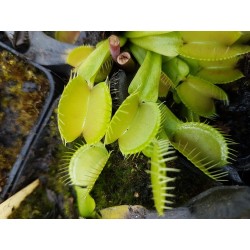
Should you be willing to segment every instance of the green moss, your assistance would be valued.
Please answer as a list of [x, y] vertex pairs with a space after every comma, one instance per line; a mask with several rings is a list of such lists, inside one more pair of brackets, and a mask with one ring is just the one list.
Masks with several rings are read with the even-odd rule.
[[48, 213], [48, 211], [52, 211], [56, 208], [53, 206], [53, 202], [49, 201], [49, 200], [44, 194], [45, 191], [43, 187], [40, 186], [29, 196], [21, 203], [20, 208], [16, 209], [9, 218], [19, 218], [21, 219], [30, 218], [34, 219], [39, 218], [45, 218], [50, 216], [52, 215]]
[[118, 150], [117, 142], [109, 146], [109, 150], [113, 150], [107, 164], [104, 168], [95, 185], [91, 193], [92, 197], [95, 199], [96, 203], [97, 210], [99, 210], [111, 206], [121, 205], [125, 204], [132, 205], [142, 205], [150, 209], [153, 207], [152, 195], [150, 185], [150, 176], [146, 172], [149, 168], [148, 159], [141, 154], [136, 157], [124, 158]]
[[0, 151], [0, 191], [5, 184], [5, 180], [21, 149], [24, 144], [25, 140], [38, 118], [40, 111], [49, 92], [49, 83], [45, 75], [39, 70], [7, 51], [0, 51], [0, 97], [1, 95], [0, 104]]

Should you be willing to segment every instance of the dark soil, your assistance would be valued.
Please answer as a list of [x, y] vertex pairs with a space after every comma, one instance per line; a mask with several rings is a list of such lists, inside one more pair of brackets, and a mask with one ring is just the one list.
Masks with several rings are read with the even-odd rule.
[[243, 184], [250, 185], [250, 140], [249, 142], [250, 134], [250, 79], [244, 78], [240, 80], [233, 83], [228, 84], [223, 87], [228, 94], [230, 103], [230, 105], [225, 107], [221, 105], [217, 105], [218, 117], [214, 123], [218, 127], [224, 130], [236, 144], [230, 147], [235, 150], [235, 154], [236, 156], [232, 162], [231, 166], [238, 172]]

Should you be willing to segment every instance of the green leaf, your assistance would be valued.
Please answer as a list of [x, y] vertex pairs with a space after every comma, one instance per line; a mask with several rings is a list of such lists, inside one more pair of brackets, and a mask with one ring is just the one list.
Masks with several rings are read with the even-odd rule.
[[208, 61], [199, 61], [200, 69], [196, 74], [196, 76], [197, 76], [213, 83], [227, 83], [238, 80], [244, 76], [242, 72], [237, 68], [237, 64], [239, 60], [238, 56], [227, 60], [215, 61], [214, 62]]
[[171, 144], [181, 153], [206, 175], [215, 180], [219, 180], [227, 174], [220, 168], [225, 165], [228, 164], [229, 152], [227, 140], [223, 136], [221, 133], [214, 128], [204, 123], [190, 122], [179, 124], [178, 128], [177, 126]]
[[88, 46], [82, 45], [84, 46], [80, 46], [73, 49], [69, 52], [67, 57], [66, 59], [66, 63], [74, 67], [76, 67], [80, 65], [94, 50], [94, 47], [92, 46]]
[[140, 65], [142, 64], [146, 56], [147, 52], [147, 50], [142, 48], [142, 47], [136, 45], [132, 43], [130, 43], [129, 46], [129, 48], [131, 52], [137, 61]]
[[63, 92], [58, 105], [58, 125], [61, 136], [63, 141], [67, 142], [71, 142], [77, 138], [82, 133], [85, 139], [89, 143], [96, 143], [104, 136], [111, 117], [111, 113], [112, 109], [111, 105], [112, 103], [111, 97], [108, 86], [105, 82], [100, 83], [96, 85], [92, 88], [90, 88], [85, 80], [81, 76], [77, 76], [77, 77], [71, 80], [66, 87]]
[[163, 123], [163, 127], [171, 143], [174, 147], [177, 150], [181, 153], [206, 175], [215, 180], [222, 180], [220, 179], [226, 175], [221, 168], [223, 166], [229, 164], [230, 154], [231, 154], [228, 145], [231, 141], [225, 138], [222, 133], [218, 130], [207, 124], [202, 123], [198, 122], [181, 122], [164, 104], [161, 107], [164, 118]]
[[215, 115], [215, 108], [214, 99], [221, 100], [227, 103], [228, 99], [227, 95], [222, 89], [215, 85], [209, 82], [199, 78], [190, 75], [189, 77], [176, 88], [178, 95], [183, 103], [194, 112], [201, 116], [206, 117], [210, 117]]
[[90, 143], [95, 143], [101, 140], [104, 136], [107, 128], [110, 121], [112, 108], [112, 102], [111, 97], [108, 86], [104, 81], [94, 86], [90, 93], [88, 104], [88, 108], [83, 129], [83, 136], [88, 144], [92, 144]]
[[171, 87], [175, 87], [175, 86], [171, 79], [162, 71], [161, 72], [159, 86], [158, 92], [158, 96], [161, 97], [166, 97]]
[[137, 94], [134, 94], [127, 97], [120, 106], [112, 118], [107, 129], [105, 137], [105, 144], [109, 144], [117, 140], [127, 129], [133, 120], [137, 112], [139, 104], [139, 98]]
[[[172, 139], [176, 130], [176, 127], [180, 124], [178, 123], [182, 123], [170, 110], [167, 106], [162, 103], [160, 104], [161, 118], [161, 130], [159, 130], [161, 134], [160, 133], [160, 138], [166, 139], [165, 137], [166, 135], [169, 140], [173, 140]], [[163, 130], [165, 131], [165, 134], [160, 131]]]
[[139, 101], [138, 94], [133, 94], [128, 96], [118, 109], [112, 118], [106, 133], [105, 140], [105, 144], [109, 144], [113, 142], [118, 139], [119, 147], [122, 153], [125, 155], [137, 153], [143, 150], [151, 141], [157, 133], [160, 125], [161, 114], [157, 103], [148, 102], [144, 103]]
[[179, 53], [179, 49], [182, 44], [183, 43], [179, 32], [169, 32], [169, 33], [158, 35], [147, 36], [138, 38], [131, 38], [130, 41], [135, 44], [143, 48], [165, 56], [177, 56]]
[[138, 107], [137, 113], [133, 120], [125, 132], [119, 137], [118, 141], [120, 150], [124, 155], [133, 154], [140, 152], [149, 144], [156, 135], [159, 129], [161, 115], [160, 110], [157, 103], [145, 102], [147, 103], [141, 103]]
[[171, 79], [175, 86], [182, 80], [184, 80], [189, 73], [189, 69], [188, 65], [184, 61], [177, 57], [173, 57], [175, 58], [171, 59], [163, 64], [162, 67], [163, 72]]
[[79, 147], [73, 154], [70, 160], [68, 168], [69, 168], [69, 177], [72, 185], [78, 186], [83, 188], [85, 190], [81, 190], [82, 194], [82, 200], [84, 200], [92, 189], [95, 183], [103, 169], [109, 157], [109, 153], [108, 152], [103, 144], [99, 142], [91, 145], [87, 144]]
[[58, 125], [59, 131], [63, 141], [66, 143], [71, 142], [77, 138], [82, 132], [85, 118], [87, 113], [89, 96], [90, 96], [90, 90], [87, 83], [81, 76], [78, 76], [73, 79], [69, 81], [62, 94], [58, 106]]
[[113, 64], [113, 60], [111, 56], [102, 64], [102, 65], [99, 70], [97, 74], [95, 79], [95, 83], [98, 83], [106, 80], [112, 69]]
[[241, 37], [242, 33], [238, 31], [182, 31], [180, 33], [184, 43], [195, 43], [200, 44], [204, 43], [205, 44], [209, 43], [209, 42], [223, 45], [228, 46], [232, 45], [234, 43]]
[[95, 78], [103, 63], [107, 60], [110, 55], [109, 44], [108, 40], [105, 40], [83, 61], [77, 70], [78, 75], [82, 76], [88, 83], [88, 84], [93, 85]]
[[[95, 213], [96, 215], [95, 209], [96, 205], [94, 199], [88, 194], [86, 194], [87, 190], [88, 189], [80, 187], [78, 186], [73, 187], [75, 188], [77, 200], [77, 204], [79, 215], [84, 218], [95, 218]], [[86, 196], [86, 198], [84, 199], [82, 198]]]
[[180, 33], [184, 42], [179, 51], [180, 55], [190, 58], [201, 60], [213, 60], [211, 61], [224, 60], [229, 59], [250, 52], [250, 46], [241, 44], [239, 42], [243, 36], [243, 32], [233, 31], [199, 31], [193, 32], [185, 31]]
[[169, 192], [173, 187], [169, 183], [174, 181], [176, 178], [168, 177], [167, 172], [178, 171], [177, 169], [167, 167], [166, 164], [169, 161], [171, 161], [177, 157], [173, 157], [174, 152], [172, 149], [168, 140], [154, 140], [152, 147], [151, 160], [151, 171], [150, 169], [151, 182], [153, 197], [155, 207], [159, 216], [163, 215], [165, 209], [170, 209], [169, 204], [173, 203], [167, 198], [175, 196]]
[[189, 66], [190, 70], [190, 74], [211, 82], [220, 84], [227, 83], [238, 80], [244, 76], [242, 72], [238, 69], [238, 64], [239, 60], [243, 57], [236, 57], [228, 59], [217, 61], [203, 61], [187, 58], [182, 58]]
[[211, 42], [207, 43], [192, 43], [184, 44], [179, 50], [180, 55], [190, 58], [200, 60], [212, 60], [210, 61], [224, 60], [239, 56], [247, 53], [250, 52], [250, 46], [246, 45], [235, 45], [229, 46], [221, 44], [218, 44]]
[[131, 94], [137, 92], [138, 92], [141, 101], [151, 101], [156, 102], [158, 98], [158, 89], [160, 80], [161, 72], [161, 56], [158, 54], [148, 51], [146, 57], [141, 66], [137, 72], [129, 86], [128, 91]]
[[[170, 88], [173, 87], [174, 87], [174, 85], [171, 79], [162, 71], [161, 71], [158, 94], [160, 96], [158, 97], [163, 97], [167, 96], [167, 94]], [[132, 53], [141, 66], [146, 56], [147, 52], [148, 51], [134, 44], [130, 44], [130, 47], [129, 47]], [[166, 58], [165, 56], [164, 58]]]
[[[89, 83], [87, 84], [93, 85], [93, 84], [98, 73], [103, 64], [108, 58], [110, 55], [109, 40], [107, 39], [97, 44], [96, 48], [81, 64], [77, 70], [78, 75], [80, 75]], [[123, 46], [126, 42], [126, 38], [122, 37], [119, 37], [120, 41], [120, 46]]]

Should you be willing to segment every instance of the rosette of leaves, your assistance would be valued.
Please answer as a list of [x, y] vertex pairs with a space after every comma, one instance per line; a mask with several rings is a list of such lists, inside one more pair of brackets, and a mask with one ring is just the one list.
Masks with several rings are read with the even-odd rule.
[[82, 46], [72, 51], [68, 57], [68, 63], [75, 67], [73, 71], [76, 76], [71, 78], [62, 95], [58, 108], [58, 126], [62, 138], [65, 143], [73, 141], [81, 135], [87, 144], [82, 145], [69, 157], [67, 166], [70, 182], [77, 187], [79, 209], [84, 217], [94, 213], [94, 202], [89, 194], [95, 182], [109, 157], [109, 153], [105, 150], [105, 145], [118, 141], [119, 148], [123, 155], [127, 156], [143, 152], [151, 161], [151, 168], [150, 172], [154, 202], [159, 215], [162, 215], [170, 202], [167, 198], [172, 195], [168, 192], [174, 187], [167, 185], [175, 179], [168, 177], [168, 171], [177, 171], [166, 166], [167, 162], [173, 159], [171, 145], [181, 153], [206, 175], [214, 180], [222, 180], [225, 174], [222, 170], [223, 165], [228, 164], [232, 155], [227, 144], [233, 143], [223, 133], [209, 125], [199, 122], [181, 122], [158, 98], [167, 96], [169, 91], [173, 92], [174, 101], [181, 101], [198, 121], [200, 116], [211, 118], [216, 114], [214, 99], [228, 102], [227, 94], [216, 84], [224, 84], [243, 77], [237, 65], [242, 56], [250, 51], [250, 47], [244, 43], [247, 41], [246, 34], [239, 32], [125, 32], [120, 39], [121, 47], [125, 44], [140, 66], [128, 88], [129, 95], [121, 104], [112, 117], [111, 97], [108, 86], [107, 78], [112, 67], [108, 39], [103, 41], [95, 47]]

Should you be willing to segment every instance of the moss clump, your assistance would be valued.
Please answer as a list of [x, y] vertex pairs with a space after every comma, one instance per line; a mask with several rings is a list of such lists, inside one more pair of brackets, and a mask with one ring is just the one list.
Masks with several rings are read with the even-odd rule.
[[91, 193], [96, 202], [97, 211], [107, 207], [126, 204], [129, 205], [141, 205], [147, 207], [148, 209], [153, 208], [152, 192], [150, 186], [150, 175], [146, 172], [149, 168], [148, 159], [142, 154], [136, 157], [132, 157], [126, 158], [119, 152], [117, 143], [110, 144], [108, 150], [112, 152], [107, 164], [104, 168], [101, 174], [97, 180]]
[[38, 118], [40, 111], [49, 92], [49, 84], [48, 80], [44, 74], [36, 68], [20, 59], [10, 52], [4, 50], [0, 52], [0, 118], [0, 191], [5, 184], [6, 178], [20, 151], [31, 129], [35, 124]]

